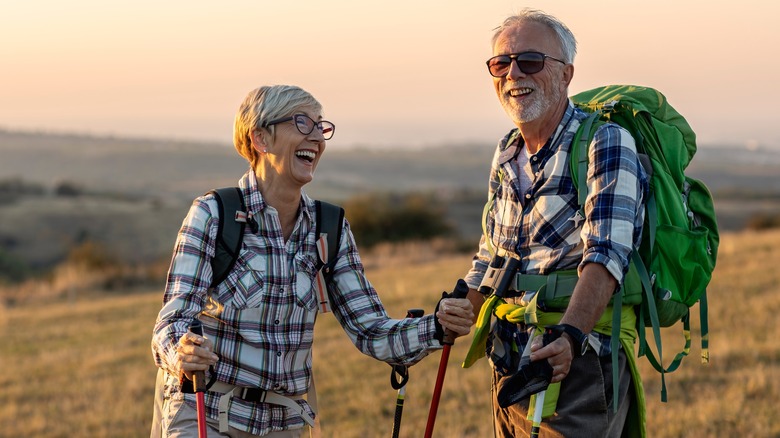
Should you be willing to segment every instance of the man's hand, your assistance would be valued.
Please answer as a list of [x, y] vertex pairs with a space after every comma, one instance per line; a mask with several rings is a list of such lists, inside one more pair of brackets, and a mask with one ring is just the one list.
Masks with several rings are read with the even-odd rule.
[[219, 358], [216, 354], [212, 353], [213, 345], [211, 341], [203, 337], [187, 331], [180, 339], [177, 348], [177, 363], [180, 379], [183, 376], [189, 380], [193, 380], [193, 372], [208, 370], [209, 366], [216, 364]]
[[568, 374], [571, 368], [571, 364], [573, 359], [573, 345], [568, 335], [564, 334], [543, 348], [543, 336], [537, 336], [532, 343], [530, 361], [547, 360], [553, 369], [553, 375], [550, 383], [556, 383], [562, 381]]

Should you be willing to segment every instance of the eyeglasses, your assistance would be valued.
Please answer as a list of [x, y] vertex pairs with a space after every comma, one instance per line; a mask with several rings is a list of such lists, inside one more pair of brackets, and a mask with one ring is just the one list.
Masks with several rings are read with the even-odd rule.
[[514, 60], [521, 72], [528, 75], [537, 73], [543, 70], [547, 58], [566, 64], [566, 62], [543, 53], [531, 51], [519, 53], [495, 56], [489, 59], [486, 63], [490, 73], [494, 77], [504, 77], [510, 71], [512, 61]]
[[294, 121], [294, 125], [301, 134], [308, 135], [312, 133], [315, 127], [319, 130], [325, 140], [330, 140], [333, 136], [335, 130], [335, 126], [333, 123], [324, 120], [316, 122], [305, 114], [295, 114], [295, 115], [269, 121], [262, 124], [261, 126], [265, 128], [266, 127], [290, 121]]

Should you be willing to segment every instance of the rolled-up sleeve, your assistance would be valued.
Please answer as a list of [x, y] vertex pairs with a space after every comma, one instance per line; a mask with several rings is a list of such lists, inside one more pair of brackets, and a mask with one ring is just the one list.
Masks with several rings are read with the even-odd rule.
[[587, 263], [598, 263], [603, 265], [617, 281], [621, 284], [628, 267], [631, 252], [640, 237], [644, 213], [643, 201], [645, 177], [637, 156], [637, 152], [634, 139], [626, 130], [613, 123], [608, 123], [601, 126], [595, 134], [589, 149], [589, 162], [587, 180], [589, 194], [584, 207], [585, 219], [581, 233], [584, 248], [582, 261], [578, 267], [580, 271]]

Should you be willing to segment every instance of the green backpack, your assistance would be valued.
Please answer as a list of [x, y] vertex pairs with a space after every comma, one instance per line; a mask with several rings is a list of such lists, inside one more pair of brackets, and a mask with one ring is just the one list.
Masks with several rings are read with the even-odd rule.
[[[670, 106], [662, 94], [651, 88], [623, 85], [611, 85], [579, 93], [571, 98], [576, 107], [593, 114], [583, 121], [572, 143], [571, 162], [572, 179], [577, 188], [579, 205], [582, 211], [587, 194], [588, 148], [597, 129], [605, 122], [613, 122], [628, 130], [634, 138], [643, 167], [650, 177], [650, 194], [646, 202], [646, 212], [641, 245], [633, 251], [629, 271], [624, 281], [622, 295], [625, 304], [637, 304], [638, 311], [639, 357], [645, 355], [662, 377], [662, 400], [666, 401], [665, 373], [675, 371], [690, 350], [690, 307], [699, 301], [702, 344], [702, 362], [709, 361], [706, 289], [715, 267], [719, 238], [712, 197], [703, 183], [688, 176], [684, 172], [696, 151], [695, 134], [682, 116]], [[675, 325], [679, 321], [683, 322], [685, 346], [665, 369], [663, 364], [660, 328]], [[659, 357], [654, 356], [645, 337], [645, 327], [651, 327]]]

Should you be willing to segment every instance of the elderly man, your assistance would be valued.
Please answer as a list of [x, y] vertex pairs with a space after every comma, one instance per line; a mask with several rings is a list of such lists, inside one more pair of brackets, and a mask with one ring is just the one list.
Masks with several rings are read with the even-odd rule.
[[[478, 291], [493, 256], [517, 259], [518, 274], [544, 275], [570, 269], [577, 280], [567, 306], [547, 314], [556, 316], [549, 329], [548, 344], [543, 346], [542, 336], [532, 338], [530, 361], [547, 361], [552, 368], [550, 383], [560, 385], [553, 416], [546, 410], [540, 436], [621, 436], [637, 389], [633, 387], [626, 351], [620, 350], [617, 364], [612, 365], [609, 330], [596, 330], [598, 321], [610, 312], [609, 301], [624, 279], [633, 246], [640, 241], [647, 181], [638, 160], [634, 140], [627, 131], [609, 122], [598, 128], [590, 147], [587, 177], [588, 195], [583, 214], [578, 211], [577, 192], [569, 168], [572, 139], [587, 115], [568, 100], [568, 88], [573, 76], [577, 41], [569, 29], [556, 18], [536, 10], [525, 10], [506, 19], [492, 37], [493, 55], [487, 63], [499, 101], [516, 127], [500, 141], [492, 162], [489, 190], [490, 202], [485, 214], [485, 233], [466, 280], [470, 287], [469, 298], [478, 310], [487, 298]], [[487, 342], [494, 375], [493, 395], [496, 436], [502, 437], [527, 436], [533, 424], [528, 420], [529, 398], [501, 408], [497, 389], [518, 384], [519, 379], [509, 380], [517, 372], [516, 359], [511, 359], [513, 345], [522, 350], [533, 331], [545, 329], [498, 319]], [[504, 301], [528, 303], [536, 291], [512, 290]], [[613, 400], [613, 372], [619, 373], [619, 400]]]

